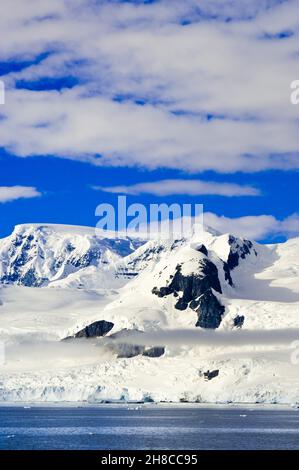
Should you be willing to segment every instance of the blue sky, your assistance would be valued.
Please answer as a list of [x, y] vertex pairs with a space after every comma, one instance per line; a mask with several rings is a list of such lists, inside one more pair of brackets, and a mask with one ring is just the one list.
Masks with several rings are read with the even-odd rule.
[[[16, 223], [43, 222], [94, 226], [98, 220], [95, 216], [95, 208], [99, 203], [108, 202], [116, 206], [117, 202], [117, 195], [93, 190], [92, 186], [102, 185], [107, 186], [127, 184], [134, 184], [141, 181], [159, 181], [168, 178], [181, 178], [181, 173], [176, 171], [160, 170], [149, 172], [142, 170], [123, 168], [116, 169], [95, 167], [89, 164], [51, 157], [33, 157], [26, 159], [13, 156], [1, 151], [0, 165], [5, 168], [5, 172], [1, 174], [1, 186], [13, 186], [17, 184], [23, 186], [33, 186], [43, 193], [40, 197], [11, 201], [0, 205], [1, 217], [1, 236], [9, 235]], [[232, 175], [220, 175], [214, 172], [201, 173], [200, 178], [205, 180], [237, 182], [244, 185], [249, 183], [261, 189], [262, 195], [258, 197], [245, 197], [231, 198], [210, 195], [206, 196], [171, 195], [160, 197], [151, 194], [133, 195], [128, 195], [128, 203], [141, 202], [145, 204], [166, 202], [193, 203], [198, 202], [203, 203], [206, 211], [235, 218], [249, 214], [257, 216], [265, 214], [272, 214], [278, 219], [282, 219], [296, 212], [298, 208], [298, 193], [299, 189], [297, 172], [288, 171], [284, 172], [272, 170], [248, 175], [243, 173], [239, 173]], [[283, 236], [270, 234], [265, 238], [269, 241], [284, 240]], [[196, 175], [187, 175], [190, 180], [196, 179]]]
[[299, 107], [290, 104], [290, 82], [299, 78], [298, 60], [293, 54], [298, 49], [299, 15], [294, 1], [249, 1], [243, 3], [225, 0], [173, 2], [166, 0], [151, 2], [92, 2], [88, 0], [40, 2], [29, 0], [25, 10], [20, 0], [14, 0], [15, 9], [4, 5], [3, 28], [8, 27], [0, 57], [0, 77], [6, 85], [6, 102], [0, 108], [0, 236], [8, 235], [16, 223], [43, 222], [95, 226], [95, 208], [101, 201], [115, 204], [118, 191], [129, 193], [128, 202], [157, 203], [203, 203], [208, 223], [223, 231], [232, 231], [264, 241], [279, 241], [299, 234], [298, 197], [299, 142], [298, 124]]

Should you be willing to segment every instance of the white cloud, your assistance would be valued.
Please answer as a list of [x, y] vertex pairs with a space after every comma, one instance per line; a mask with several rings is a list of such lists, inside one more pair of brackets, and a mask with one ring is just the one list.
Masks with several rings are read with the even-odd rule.
[[193, 0], [189, 3], [194, 7], [198, 7], [204, 14], [214, 17], [215, 15], [224, 18], [233, 18], [237, 19], [248, 18], [254, 17], [261, 12], [282, 2], [279, 0], [209, 0]]
[[289, 236], [298, 236], [299, 234], [299, 214], [297, 213], [288, 217], [279, 223], [281, 232], [286, 234]]
[[237, 196], [256, 196], [260, 195], [260, 191], [258, 189], [248, 186], [241, 186], [236, 184], [212, 182], [197, 180], [175, 179], [169, 179], [152, 182], [139, 183], [127, 186], [115, 186], [111, 187], [97, 186], [93, 187], [95, 189], [110, 193], [123, 193], [133, 195], [137, 195], [145, 193], [159, 196], [178, 195], [188, 195], [192, 196], [201, 195]]
[[[288, 169], [299, 168], [298, 107], [290, 105], [290, 83], [298, 76], [298, 43], [299, 22], [297, 1], [279, 2], [275, 0], [256, 1], [214, 0], [163, 1], [146, 5], [87, 0], [57, 1], [17, 0], [3, 0], [1, 7], [1, 61], [14, 57], [29, 58], [47, 50], [56, 51], [42, 62], [5, 78], [7, 86], [6, 105], [1, 108], [0, 135], [1, 145], [21, 156], [48, 154], [89, 161], [99, 165], [179, 168], [186, 171], [216, 170], [220, 172], [255, 171], [272, 168]], [[58, 77], [73, 75], [84, 81], [80, 87], [70, 91], [54, 92], [37, 92], [14, 89], [15, 79], [36, 80], [42, 77]], [[298, 34], [284, 40], [261, 39], [265, 33], [274, 34], [290, 29]], [[134, 102], [137, 97], [150, 102], [143, 107]], [[194, 23], [186, 26], [179, 24], [185, 19]], [[236, 20], [228, 22], [219, 20], [228, 16]], [[116, 95], [123, 98], [121, 103], [113, 100]], [[216, 115], [215, 119], [207, 120], [205, 115]]]
[[270, 237], [270, 238], [279, 235], [290, 237], [299, 236], [299, 214], [294, 214], [282, 220], [277, 219], [271, 215], [247, 216], [236, 218], [231, 218], [217, 215], [213, 213], [208, 212], [204, 214], [204, 223], [222, 233], [230, 233], [251, 239], [260, 240]]
[[12, 186], [8, 187], [4, 186], [0, 187], [0, 203], [3, 203], [16, 200], [18, 199], [29, 198], [34, 198], [40, 196], [41, 194], [37, 189], [33, 187], [19, 186]]
[[[187, 216], [183, 217], [175, 217], [171, 223], [167, 215], [161, 220], [159, 229], [155, 220], [149, 221], [147, 223], [141, 224], [139, 232], [145, 235], [149, 232], [153, 237], [159, 233], [169, 234], [170, 226], [172, 231], [177, 234], [182, 234], [177, 236], [187, 236], [191, 234], [189, 230], [197, 225], [201, 228], [202, 220], [206, 230], [221, 234], [227, 233], [252, 240], [261, 241], [267, 239], [272, 240], [279, 236], [286, 238], [299, 237], [299, 214], [297, 213], [283, 219], [278, 219], [272, 215], [259, 215], [236, 217], [237, 218], [223, 216], [210, 212], [204, 212], [203, 215], [196, 218]], [[186, 228], [186, 232], [182, 232], [182, 222]]]
[[[211, 169], [221, 172], [254, 171], [272, 168], [290, 169], [299, 167], [299, 159], [296, 153], [299, 148], [297, 123], [282, 121], [261, 123], [254, 121], [241, 122], [216, 120], [211, 122], [203, 122], [191, 116], [174, 116], [165, 110], [155, 106], [136, 106], [130, 103], [116, 103], [104, 97], [84, 95], [84, 87], [62, 92], [38, 92], [16, 90], [6, 94], [7, 105], [3, 109], [2, 113], [5, 117], [0, 124], [0, 138], [2, 145], [20, 156], [50, 154], [56, 154], [64, 157], [90, 161], [97, 165], [118, 166], [141, 166], [151, 169], [162, 167], [192, 171], [199, 171]], [[274, 148], [280, 154], [276, 156], [272, 153]]]

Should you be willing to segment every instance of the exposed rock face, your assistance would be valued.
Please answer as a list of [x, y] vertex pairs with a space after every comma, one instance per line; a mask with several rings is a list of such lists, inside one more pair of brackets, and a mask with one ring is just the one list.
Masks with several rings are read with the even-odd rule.
[[242, 327], [244, 323], [245, 318], [242, 314], [241, 316], [237, 315], [234, 319], [234, 327], [240, 328]]
[[117, 357], [120, 358], [130, 358], [143, 354], [144, 350], [143, 346], [124, 344], [118, 344], [113, 346], [113, 350], [117, 353]]
[[[165, 352], [165, 347], [151, 347], [134, 344], [125, 343], [125, 338], [134, 334], [136, 335], [136, 344], [138, 341], [138, 335], [143, 334], [144, 331], [123, 329], [122, 330], [110, 335], [105, 341], [104, 345], [111, 351], [116, 354], [118, 358], [131, 358], [140, 355], [153, 358], [161, 357]], [[87, 326], [74, 335], [63, 339], [68, 340], [76, 338], [89, 338], [102, 337], [111, 331], [114, 326], [113, 322], [108, 322], [104, 320], [97, 321]], [[119, 339], [123, 339], [123, 344]]]
[[181, 271], [182, 265], [177, 265], [175, 273], [169, 285], [158, 289], [157, 287], [153, 288], [152, 292], [160, 297], [164, 297], [171, 294], [182, 292], [183, 294], [176, 303], [176, 308], [180, 310], [185, 310], [190, 302], [200, 296], [207, 290], [211, 288], [220, 293], [222, 292], [219, 280], [217, 267], [210, 261], [207, 258], [199, 262], [199, 273], [197, 274], [193, 273], [189, 275], [183, 275]]
[[143, 333], [138, 330], [132, 330], [124, 329], [109, 336], [109, 341], [107, 344], [108, 348], [113, 352], [116, 353], [118, 358], [129, 358], [134, 357], [143, 353], [144, 347], [142, 346], [129, 344], [125, 342], [121, 343], [121, 339], [125, 340], [125, 338], [133, 334], [137, 335]]
[[[108, 350], [117, 355], [117, 358], [131, 358], [139, 355], [143, 353], [145, 348], [143, 346], [126, 343], [125, 338], [133, 334], [137, 336], [143, 331], [135, 330], [124, 329], [112, 334], [106, 339], [104, 344]], [[124, 341], [123, 343], [120, 341]]]
[[175, 274], [168, 286], [159, 288], [155, 287], [152, 291], [156, 296], [163, 297], [172, 294], [178, 298], [175, 307], [179, 310], [185, 310], [188, 306], [198, 313], [198, 320], [196, 325], [205, 328], [217, 328], [220, 324], [225, 309], [220, 303], [217, 298], [213, 293], [213, 289], [219, 293], [222, 293], [221, 286], [219, 280], [217, 266], [206, 258], [199, 262], [199, 274], [193, 273], [189, 275], [182, 274], [182, 269], [181, 265], [177, 265]]
[[138, 335], [143, 334], [143, 332], [139, 330], [132, 330], [124, 329], [109, 336], [109, 342], [106, 343], [106, 346], [112, 351], [117, 354], [117, 358], [131, 358], [140, 355], [153, 358], [157, 357], [161, 357], [165, 352], [165, 347], [151, 347], [134, 344], [122, 343], [121, 340], [122, 338], [125, 342], [125, 338], [128, 336], [132, 337], [132, 334], [136, 335], [136, 344], [138, 341]]
[[[230, 270], [232, 270], [239, 265], [239, 258], [244, 259], [251, 253], [253, 246], [252, 242], [248, 240], [240, 240], [230, 235], [229, 238], [230, 251], [229, 254], [227, 261], [227, 265]], [[254, 251], [256, 256], [258, 254]]]
[[223, 268], [225, 276], [225, 280], [229, 283], [230, 286], [233, 286], [233, 283], [230, 271], [230, 269], [227, 263], [225, 262], [223, 262]]
[[154, 347], [150, 348], [146, 348], [142, 355], [148, 357], [154, 357], [152, 358], [160, 357], [165, 354], [165, 348], [163, 347]]
[[196, 249], [197, 251], [202, 253], [206, 256], [208, 256], [208, 251], [205, 245], [202, 244], [196, 247]]
[[207, 381], [211, 380], [219, 375], [219, 370], [215, 370], [211, 371], [208, 370], [208, 371], [204, 373], [204, 377], [206, 381]]
[[225, 276], [225, 280], [229, 283], [230, 286], [234, 286], [231, 274], [232, 270], [239, 266], [240, 259], [244, 259], [253, 252], [257, 257], [257, 253], [253, 247], [253, 243], [251, 241], [247, 240], [240, 239], [230, 235], [228, 239], [228, 243], [230, 247], [229, 254], [227, 260], [223, 262], [223, 268]]
[[189, 306], [198, 313], [198, 319], [196, 325], [198, 327], [210, 329], [214, 329], [218, 328], [221, 322], [222, 318], [225, 311], [225, 307], [221, 305], [218, 299], [213, 293], [211, 289], [209, 289], [197, 300], [192, 302], [192, 305]]
[[[73, 337], [74, 338], [89, 338], [105, 336], [109, 331], [111, 331], [114, 326], [113, 322], [109, 322], [104, 320], [100, 320], [93, 323], [87, 326], [83, 329], [77, 332]], [[67, 339], [71, 338], [72, 337], [68, 337]]]
[[123, 344], [116, 344], [118, 345], [113, 345], [113, 350], [117, 352], [117, 357], [120, 358], [131, 358], [140, 355], [147, 357], [156, 358], [161, 357], [165, 352], [165, 348], [163, 347], [147, 347], [135, 345]]

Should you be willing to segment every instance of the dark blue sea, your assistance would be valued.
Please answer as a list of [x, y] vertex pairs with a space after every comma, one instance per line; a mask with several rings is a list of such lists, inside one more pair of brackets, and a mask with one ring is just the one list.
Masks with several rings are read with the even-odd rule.
[[271, 409], [228, 407], [174, 406], [168, 406], [106, 405], [102, 406], [62, 407], [57, 406], [49, 407], [0, 407], [0, 449], [81, 449], [130, 450], [141, 449], [162, 450], [247, 449], [299, 449], [299, 411], [290, 408], [282, 409]]

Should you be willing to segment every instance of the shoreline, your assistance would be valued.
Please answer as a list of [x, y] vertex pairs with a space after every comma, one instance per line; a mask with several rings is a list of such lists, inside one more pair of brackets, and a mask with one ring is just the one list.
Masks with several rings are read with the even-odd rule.
[[196, 408], [211, 409], [215, 408], [232, 409], [230, 408], [253, 410], [267, 410], [271, 411], [286, 410], [299, 410], [299, 404], [277, 403], [278, 404], [270, 403], [215, 403], [171, 402], [154, 402], [150, 403], [146, 402], [135, 402], [112, 402], [100, 403], [74, 402], [0, 402], [0, 408], [22, 408], [26, 409], [37, 408], [112, 408], [126, 408], [130, 410], [135, 410], [147, 408]]

